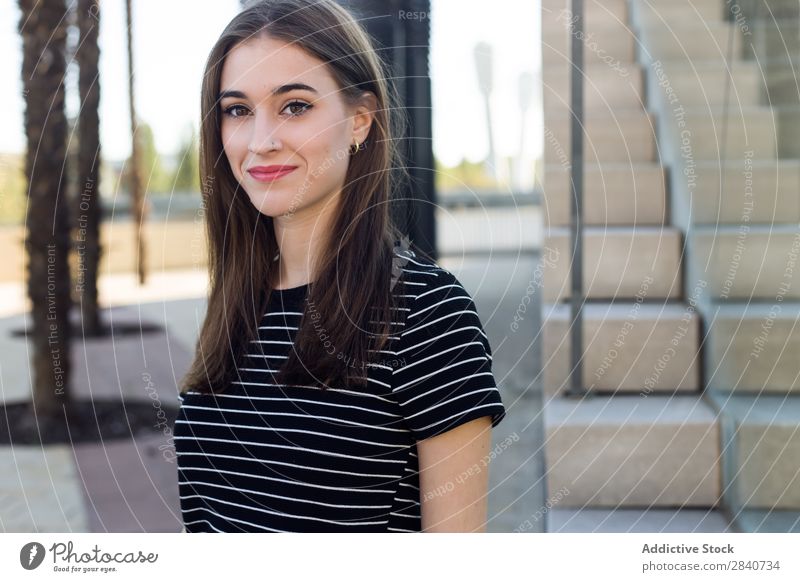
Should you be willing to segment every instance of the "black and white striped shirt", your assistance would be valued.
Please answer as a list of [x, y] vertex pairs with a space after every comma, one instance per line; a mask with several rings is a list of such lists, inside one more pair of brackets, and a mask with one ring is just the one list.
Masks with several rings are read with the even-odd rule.
[[241, 379], [217, 396], [191, 392], [179, 397], [180, 407], [174, 429], [182, 518], [187, 532], [421, 532], [421, 508], [416, 441], [438, 435], [470, 420], [489, 415], [495, 427], [506, 414], [491, 368], [491, 349], [471, 296], [451, 272], [408, 251], [395, 251], [407, 259], [392, 293], [406, 294], [408, 307], [398, 311], [386, 357], [403, 363], [397, 366], [370, 365], [367, 387], [353, 390], [274, 384], [272, 375], [287, 357], [303, 311], [308, 286], [274, 291], [253, 349], [248, 350], [247, 367], [239, 369]]

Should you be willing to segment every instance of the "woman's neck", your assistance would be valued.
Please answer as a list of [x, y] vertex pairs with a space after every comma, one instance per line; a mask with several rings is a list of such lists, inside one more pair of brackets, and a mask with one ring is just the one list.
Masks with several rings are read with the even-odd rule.
[[[332, 211], [328, 210], [323, 213], [319, 212], [315, 213], [308, 212], [278, 217], [273, 220], [275, 236], [279, 247], [279, 254], [277, 274], [275, 288], [283, 289], [296, 287], [306, 284], [315, 277], [315, 265], [324, 248], [325, 240], [324, 234], [329, 232], [333, 215]], [[328, 208], [332, 209], [335, 205], [329, 203]]]

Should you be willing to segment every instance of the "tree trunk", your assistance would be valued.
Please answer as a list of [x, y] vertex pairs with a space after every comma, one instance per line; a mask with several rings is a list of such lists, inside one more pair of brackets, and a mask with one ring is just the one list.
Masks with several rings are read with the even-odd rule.
[[33, 400], [37, 414], [59, 413], [69, 399], [71, 283], [68, 260], [70, 238], [65, 191], [67, 124], [64, 108], [65, 47], [67, 22], [64, 0], [39, 1], [35, 0], [18, 0], [21, 12], [19, 27], [23, 49], [22, 76], [25, 104], [24, 124], [27, 141], [25, 172], [28, 182], [28, 205], [25, 245], [28, 256], [28, 294], [32, 303], [32, 344]]
[[100, 24], [100, 9], [98, 0], [79, 0], [77, 13], [79, 36], [76, 58], [79, 68], [79, 83], [80, 109], [78, 127], [78, 181], [76, 246], [78, 257], [78, 265], [75, 288], [78, 298], [84, 333], [95, 337], [102, 332], [98, 294], [98, 272], [102, 250], [100, 242], [101, 206], [99, 190], [99, 170], [101, 163], [101, 150], [99, 132], [99, 111], [100, 95], [98, 35]]
[[135, 227], [137, 251], [137, 268], [140, 284], [144, 284], [146, 280], [145, 242], [143, 233], [146, 217], [146, 209], [142, 184], [140, 165], [140, 155], [136, 130], [137, 126], [135, 107], [133, 49], [132, 32], [132, 11], [131, 0], [126, 0], [127, 38], [128, 67], [129, 71], [129, 100], [132, 143], [130, 177], [130, 182], [132, 201], [132, 211]]

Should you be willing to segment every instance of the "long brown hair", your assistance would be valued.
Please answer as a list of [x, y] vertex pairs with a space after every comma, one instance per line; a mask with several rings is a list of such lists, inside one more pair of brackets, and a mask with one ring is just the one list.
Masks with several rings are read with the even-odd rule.
[[200, 173], [208, 243], [209, 292], [207, 312], [197, 343], [194, 361], [182, 384], [182, 391], [220, 392], [239, 377], [238, 368], [244, 350], [257, 335], [258, 324], [267, 307], [279, 265], [271, 260], [279, 250], [271, 217], [261, 214], [243, 193], [228, 164], [221, 139], [218, 97], [223, 60], [233, 47], [260, 34], [295, 44], [326, 64], [347, 102], [353, 104], [364, 91], [373, 92], [378, 104], [366, 142], [367, 147], [351, 155], [337, 213], [308, 289], [307, 302], [314, 310], [304, 310], [293, 347], [276, 378], [277, 383], [328, 386], [335, 384], [351, 387], [365, 385], [366, 363], [377, 361], [369, 352], [378, 352], [388, 341], [393, 310], [398, 308], [392, 281], [394, 247], [402, 235], [391, 220], [390, 203], [401, 178], [407, 178], [395, 141], [406, 121], [395, 93], [385, 79], [386, 66], [373, 47], [367, 34], [348, 11], [331, 0], [267, 0], [250, 5], [229, 23], [209, 54], [203, 79], [201, 101]]

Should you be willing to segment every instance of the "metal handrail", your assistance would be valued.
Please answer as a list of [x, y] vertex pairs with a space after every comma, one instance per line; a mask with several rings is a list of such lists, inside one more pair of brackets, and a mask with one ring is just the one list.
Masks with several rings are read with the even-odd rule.
[[582, 310], [584, 299], [582, 284], [583, 272], [583, 161], [583, 67], [584, 11], [583, 0], [571, 0], [570, 49], [571, 66], [570, 85], [571, 129], [571, 165], [570, 169], [571, 183], [570, 225], [571, 285], [570, 303], [571, 307], [570, 342], [570, 362], [569, 385], [565, 391], [565, 395], [571, 397], [582, 397], [589, 393], [583, 384], [582, 363], [583, 342], [582, 323]]

